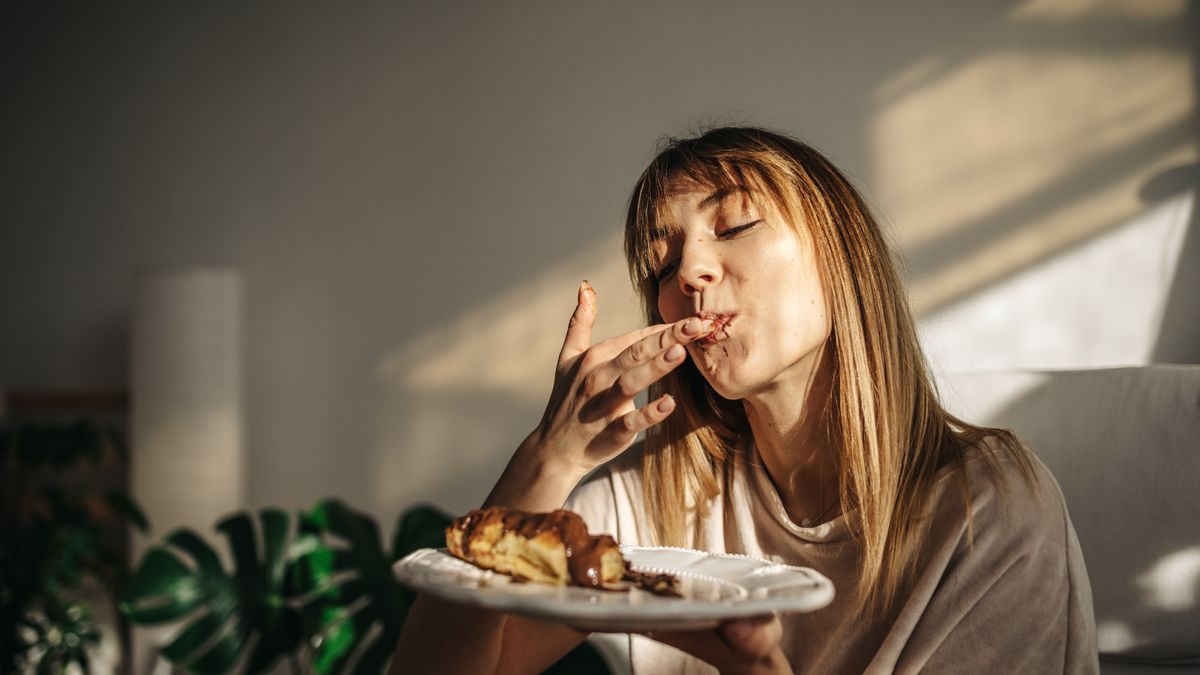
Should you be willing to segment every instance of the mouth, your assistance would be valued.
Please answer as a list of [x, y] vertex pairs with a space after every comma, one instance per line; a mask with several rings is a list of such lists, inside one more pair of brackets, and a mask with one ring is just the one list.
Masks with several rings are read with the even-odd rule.
[[706, 311], [698, 314], [700, 319], [713, 321], [713, 330], [708, 334], [694, 341], [703, 346], [712, 345], [729, 337], [728, 328], [732, 323], [736, 314], [723, 312]]

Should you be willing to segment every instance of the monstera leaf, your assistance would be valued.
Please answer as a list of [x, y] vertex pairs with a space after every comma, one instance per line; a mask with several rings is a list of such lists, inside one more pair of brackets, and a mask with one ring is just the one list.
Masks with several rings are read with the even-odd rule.
[[[382, 671], [398, 640], [403, 622], [413, 598], [412, 592], [397, 583], [391, 571], [392, 564], [399, 556], [399, 551], [384, 553], [378, 528], [371, 518], [350, 508], [336, 499], [320, 501], [310, 512], [301, 516], [300, 534], [293, 548], [297, 555], [289, 573], [291, 593], [305, 598], [304, 625], [314, 650], [311, 666], [316, 673], [346, 672], [375, 675]], [[403, 521], [397, 531], [396, 544], [415, 537], [424, 540], [439, 536], [450, 519], [430, 509], [412, 510], [409, 516], [420, 520], [405, 538]]]
[[203, 674], [230, 672], [252, 643], [254, 648], [238, 671], [252, 674], [266, 670], [282, 655], [291, 653], [301, 638], [300, 613], [284, 604], [284, 587], [290, 519], [283, 511], [268, 509], [259, 514], [262, 537], [262, 558], [258, 557], [254, 525], [248, 514], [238, 513], [221, 521], [216, 527], [227, 539], [235, 564], [235, 573], [227, 573], [213, 549], [192, 531], [185, 529], [173, 531], [164, 542], [147, 552], [122, 595], [119, 608], [136, 624], [152, 624], [176, 621], [192, 615], [196, 618], [160, 652], [170, 661], [190, 671]]
[[[193, 616], [193, 621], [161, 653], [183, 669], [199, 673], [260, 672], [270, 667], [282, 653], [296, 659], [299, 648], [306, 645], [301, 658], [315, 674], [380, 675], [396, 646], [404, 620], [416, 594], [395, 581], [391, 568], [395, 561], [418, 548], [444, 546], [444, 530], [451, 518], [431, 506], [409, 508], [399, 521], [387, 553], [374, 520], [335, 499], [326, 499], [299, 516], [296, 536], [288, 543], [290, 520], [282, 511], [268, 510], [259, 514], [263, 539], [262, 560], [257, 559], [253, 523], [248, 515], [236, 514], [217, 525], [229, 542], [237, 568], [231, 575], [223, 569], [215, 552], [190, 530], [177, 530], [146, 554], [122, 597], [121, 610], [134, 624], [163, 623]], [[607, 672], [600, 654], [584, 643], [546, 673], [578, 675]]]

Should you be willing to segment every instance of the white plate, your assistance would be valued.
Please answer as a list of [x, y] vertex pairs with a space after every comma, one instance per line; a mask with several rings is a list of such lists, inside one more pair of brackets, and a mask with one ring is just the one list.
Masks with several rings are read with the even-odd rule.
[[621, 551], [635, 571], [676, 574], [682, 598], [658, 596], [643, 590], [609, 591], [514, 582], [509, 576], [484, 570], [456, 558], [443, 549], [421, 549], [396, 562], [393, 569], [400, 582], [420, 592], [426, 592], [443, 599], [559, 622], [589, 631], [608, 632], [699, 629], [714, 628], [721, 620], [777, 612], [810, 612], [828, 605], [835, 595], [831, 581], [813, 569], [784, 565], [742, 555], [715, 554], [681, 548], [620, 546]]

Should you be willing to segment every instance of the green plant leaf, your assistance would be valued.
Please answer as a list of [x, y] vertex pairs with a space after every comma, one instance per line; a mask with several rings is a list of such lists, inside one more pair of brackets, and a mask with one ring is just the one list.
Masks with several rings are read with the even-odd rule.
[[418, 505], [407, 510], [401, 517], [394, 532], [392, 544], [393, 559], [397, 560], [420, 548], [439, 548], [445, 546], [445, 529], [452, 521], [451, 517], [437, 508], [427, 505]]
[[[258, 553], [254, 521], [242, 511], [220, 521], [216, 529], [222, 533], [233, 555], [234, 573], [226, 572], [212, 547], [190, 530], [182, 529], [172, 532], [163, 543], [147, 552], [121, 597], [120, 610], [135, 623], [159, 623], [191, 616], [195, 617], [162, 651], [164, 658], [195, 673], [225, 673], [238, 666], [240, 672], [257, 673], [269, 669], [280, 657], [295, 648], [300, 640], [300, 614], [284, 602], [284, 572], [291, 519], [283, 511], [268, 509], [258, 515], [263, 541], [261, 560]], [[177, 553], [185, 554], [191, 564], [186, 564]], [[245, 655], [249, 644], [254, 647]]]
[[87, 673], [89, 664], [86, 649], [97, 644], [100, 636], [92, 613], [86, 604], [52, 595], [48, 595], [39, 599], [22, 619], [19, 624], [27, 629], [34, 639], [20, 649], [28, 659], [22, 670], [37, 672], [46, 672], [58, 674], [66, 671], [71, 664], [77, 664]]
[[144, 556], [137, 570], [127, 583], [119, 604], [120, 609], [133, 623], [146, 624], [156, 624], [180, 619], [199, 606], [212, 591], [203, 587], [204, 576], [196, 574], [167, 547], [160, 545], [149, 550]]
[[[326, 499], [302, 516], [302, 530], [312, 535], [320, 535], [325, 546], [315, 546], [294, 560], [288, 575], [293, 582], [293, 592], [310, 594], [312, 599], [306, 606], [305, 616], [314, 647], [313, 670], [318, 673], [344, 672], [349, 658], [356, 648], [362, 649], [352, 672], [375, 675], [381, 672], [398, 640], [406, 607], [411, 600], [406, 597], [407, 591], [395, 581], [391, 571], [392, 557], [383, 550], [380, 534], [374, 520], [334, 499]], [[370, 644], [364, 646], [361, 641], [374, 630], [377, 634]]]

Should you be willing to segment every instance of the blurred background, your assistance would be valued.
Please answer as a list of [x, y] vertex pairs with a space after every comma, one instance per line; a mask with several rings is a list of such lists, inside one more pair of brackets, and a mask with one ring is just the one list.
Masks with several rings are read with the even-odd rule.
[[925, 1], [916, 2], [620, 3], [4, 3], [0, 18], [0, 380], [10, 412], [98, 407], [127, 421], [132, 445], [128, 487], [147, 511], [153, 540], [177, 523], [207, 529], [224, 510], [272, 506], [292, 510], [333, 494], [387, 523], [416, 502], [459, 513], [481, 502], [513, 450], [539, 420], [578, 282], [586, 278], [598, 289], [603, 338], [640, 325], [620, 245], [623, 210], [632, 184], [664, 135], [690, 135], [712, 125], [754, 124], [791, 133], [830, 155], [872, 202], [902, 261], [931, 362], [939, 372], [1200, 363], [1200, 226], [1194, 206], [1200, 159], [1200, 4], [1194, 0]]

